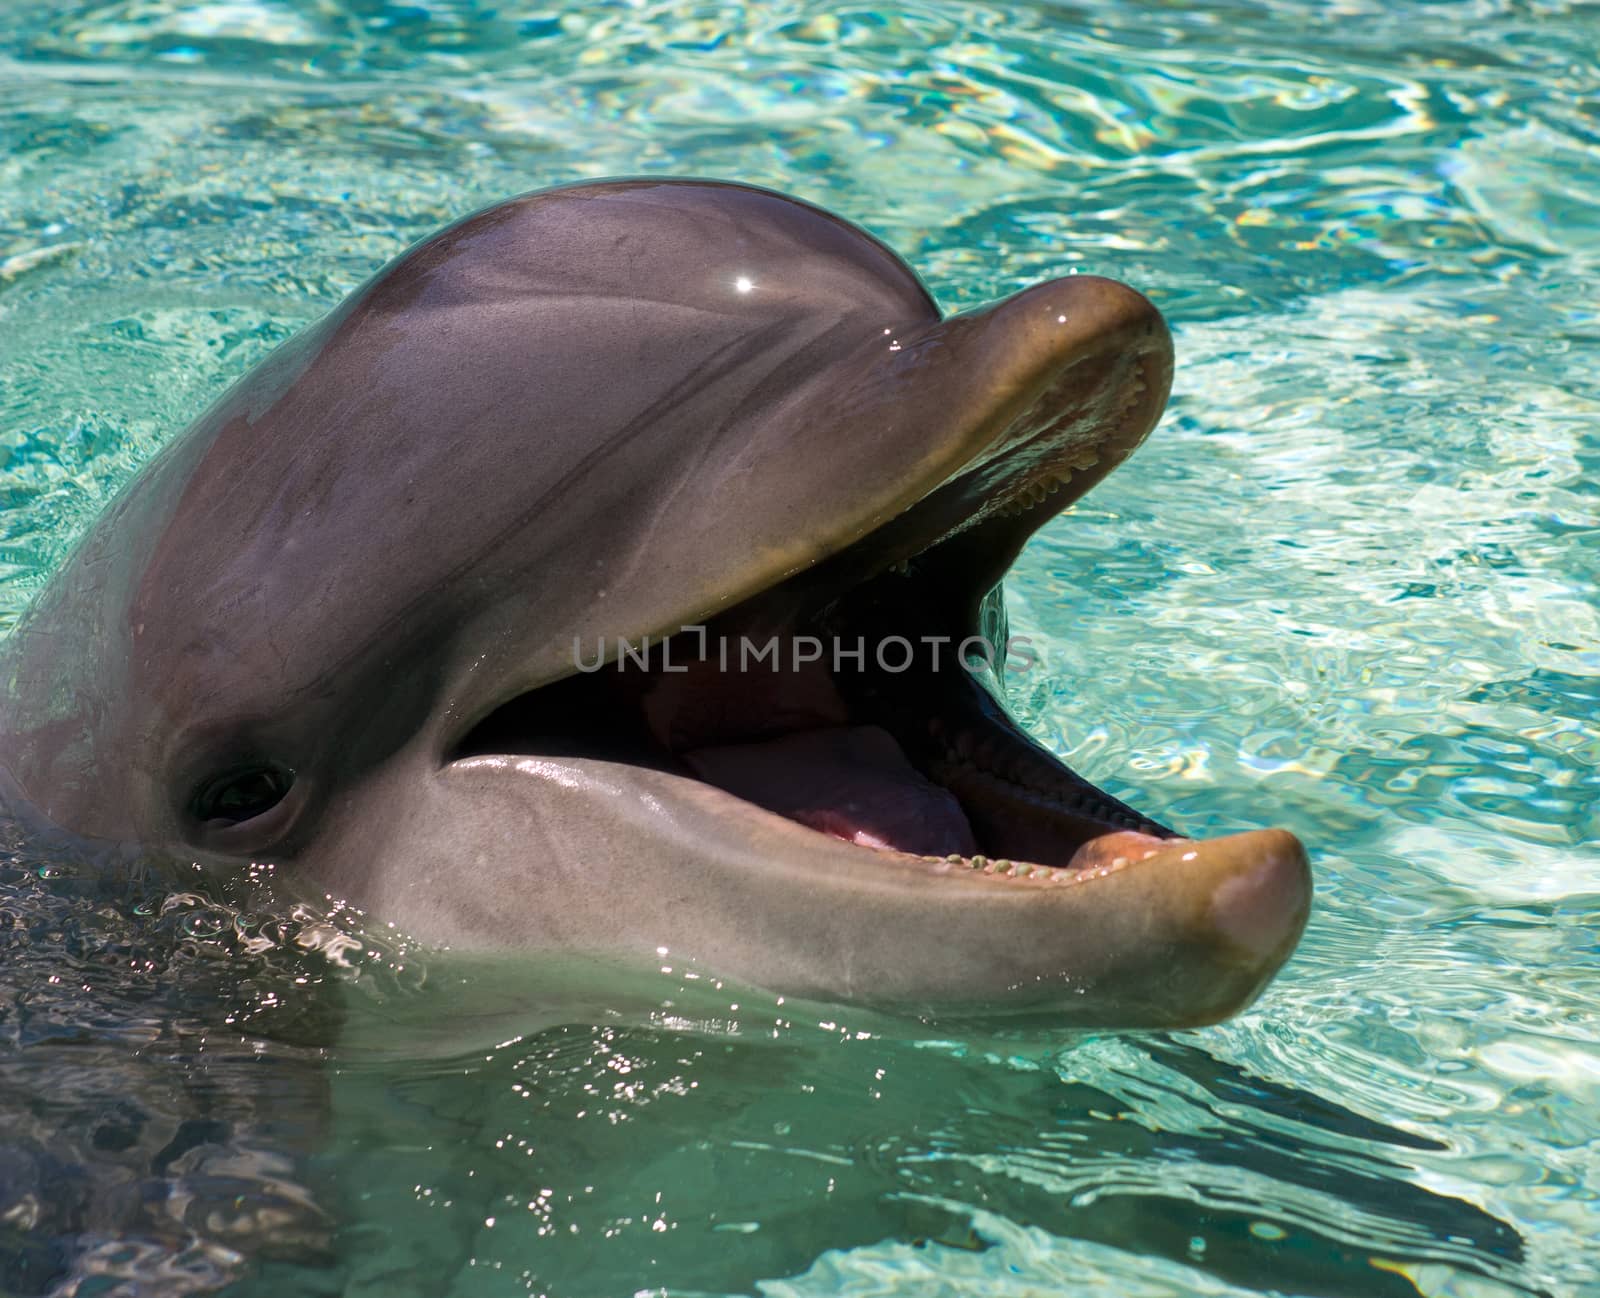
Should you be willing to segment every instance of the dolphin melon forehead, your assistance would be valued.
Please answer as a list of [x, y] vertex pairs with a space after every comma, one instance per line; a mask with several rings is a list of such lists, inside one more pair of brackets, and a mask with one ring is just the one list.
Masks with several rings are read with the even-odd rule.
[[[714, 182], [636, 181], [574, 186], [516, 198], [464, 219], [395, 259], [332, 313], [240, 381], [146, 471], [102, 524], [124, 549], [103, 591], [100, 626], [125, 635], [132, 692], [218, 724], [260, 717], [292, 698], [341, 695], [340, 674], [369, 674], [374, 662], [434, 677], [457, 717], [499, 701], [476, 694], [467, 667], [498, 696], [570, 671], [574, 640], [658, 632], [736, 601], [846, 545], [935, 485], [944, 465], [916, 472], [914, 427], [882, 446], [882, 409], [910, 391], [913, 365], [879, 372], [902, 336], [937, 324], [937, 309], [913, 272], [873, 237], [815, 207], [770, 192]], [[102, 561], [107, 541], [91, 534], [75, 562]]]

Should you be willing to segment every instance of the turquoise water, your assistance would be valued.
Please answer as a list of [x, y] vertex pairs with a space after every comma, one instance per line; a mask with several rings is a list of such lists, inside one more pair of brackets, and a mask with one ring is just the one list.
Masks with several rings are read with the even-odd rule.
[[1014, 704], [1038, 734], [1147, 812], [1196, 833], [1285, 824], [1313, 848], [1318, 907], [1301, 951], [1255, 1009], [1218, 1029], [1158, 1036], [941, 1035], [840, 1011], [731, 1001], [663, 974], [669, 1007], [633, 1020], [580, 1013], [556, 1030], [486, 1015], [482, 1040], [396, 1026], [387, 1049], [326, 1046], [317, 997], [334, 983], [379, 1017], [472, 1016], [479, 983], [436, 998], [443, 974], [393, 938], [345, 952], [336, 927], [137, 883], [111, 891], [11, 836], [0, 859], [0, 1292], [107, 1291], [409, 1294], [1116, 1295], [1482, 1295], [1600, 1293], [1600, 779], [1600, 351], [1600, 10], [1548, 2], [1064, 5], [540, 4], [12, 0], [0, 16], [0, 619], [8, 626], [78, 533], [130, 473], [224, 386], [413, 239], [477, 205], [550, 182], [636, 171], [727, 176], [794, 191], [868, 225], [914, 263], [950, 309], [1076, 268], [1124, 277], [1152, 294], [1174, 324], [1180, 365], [1170, 415], [1138, 457], [1031, 545], [1010, 582], [1015, 623], [1045, 650]]

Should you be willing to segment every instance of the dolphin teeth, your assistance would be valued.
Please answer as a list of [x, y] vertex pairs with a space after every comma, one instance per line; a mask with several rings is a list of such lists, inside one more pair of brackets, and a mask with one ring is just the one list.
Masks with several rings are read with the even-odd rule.
[[1024, 762], [1018, 762], [1008, 757], [988, 769], [971, 759], [976, 746], [971, 732], [964, 731], [953, 747], [947, 744], [943, 759], [949, 775], [980, 779], [1007, 786], [1011, 791], [1028, 794], [1027, 802], [1043, 811], [1062, 811], [1081, 816], [1088, 816], [1112, 825], [1142, 831], [1146, 823], [1125, 809], [1107, 803], [1104, 796], [1090, 786], [1062, 788], [1047, 784]]

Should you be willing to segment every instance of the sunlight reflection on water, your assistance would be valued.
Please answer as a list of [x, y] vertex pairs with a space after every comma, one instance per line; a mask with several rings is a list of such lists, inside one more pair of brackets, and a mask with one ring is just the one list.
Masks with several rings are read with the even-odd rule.
[[[616, 1292], [916, 1293], [1574, 1293], [1596, 1283], [1600, 959], [1595, 940], [1600, 794], [1599, 429], [1595, 11], [1556, 3], [858, 6], [758, 4], [229, 3], [27, 0], [0, 14], [0, 612], [7, 626], [78, 532], [130, 473], [225, 384], [419, 235], [475, 206], [532, 187], [606, 173], [704, 173], [779, 186], [861, 220], [908, 257], [952, 310], [1074, 268], [1125, 277], [1155, 297], [1176, 329], [1180, 368], [1170, 416], [1137, 460], [1033, 544], [1011, 582], [1015, 625], [1047, 647], [1013, 700], [1036, 731], [1151, 814], [1199, 833], [1283, 823], [1313, 847], [1319, 907], [1301, 954], [1252, 1013], [1203, 1034], [937, 1051], [798, 1025], [778, 1032], [577, 1026], [499, 1050], [353, 1066], [333, 1078], [323, 1206], [340, 1224], [331, 1255], [294, 1256], [255, 1276], [265, 1292], [324, 1292], [343, 1273], [384, 1292]], [[89, 1216], [40, 1217], [7, 1283], [34, 1283]], [[37, 1081], [15, 1036], [1, 1078], [6, 1112]], [[45, 1171], [33, 1147], [0, 1178], [0, 1210]]]

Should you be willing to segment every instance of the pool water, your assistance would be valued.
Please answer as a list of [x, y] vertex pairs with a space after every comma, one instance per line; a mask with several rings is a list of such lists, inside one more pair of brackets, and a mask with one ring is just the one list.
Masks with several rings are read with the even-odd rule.
[[[1128, 279], [1168, 313], [1180, 357], [1171, 411], [1144, 451], [1030, 546], [1009, 582], [1014, 624], [1041, 653], [1012, 700], [1036, 734], [1149, 813], [1198, 834], [1283, 824], [1313, 849], [1318, 906], [1300, 952], [1253, 1010], [1218, 1028], [1165, 1035], [921, 1030], [852, 1011], [738, 999], [679, 968], [662, 974], [656, 1013], [512, 1014], [393, 935], [348, 942], [349, 916], [279, 915], [60, 856], [8, 830], [0, 854], [0, 1293], [807, 1295], [1562, 1295], [1600, 1292], [1600, 348], [1600, 9], [1545, 0], [1012, 4], [602, 3], [334, 0], [13, 0], [0, 10], [0, 621], [8, 627], [105, 500], [219, 390], [411, 241], [480, 204], [562, 180], [634, 172], [732, 177], [797, 193], [863, 223], [907, 257], [951, 310], [1075, 269]], [[358, 1047], [323, 1031], [328, 988], [378, 1032]]]

